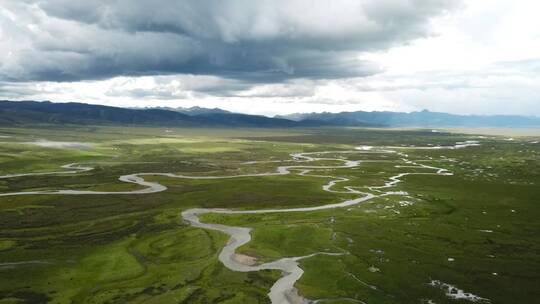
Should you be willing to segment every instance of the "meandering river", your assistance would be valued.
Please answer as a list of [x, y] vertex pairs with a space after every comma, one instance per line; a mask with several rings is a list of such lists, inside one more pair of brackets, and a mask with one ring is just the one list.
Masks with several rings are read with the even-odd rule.
[[[306, 212], [345, 207], [356, 205], [374, 198], [391, 195], [408, 195], [404, 192], [385, 191], [401, 182], [404, 176], [416, 174], [445, 175], [452, 175], [447, 169], [424, 165], [407, 159], [408, 155], [397, 151], [400, 147], [393, 149], [386, 147], [370, 147], [362, 146], [355, 150], [349, 151], [328, 151], [290, 154], [292, 159], [286, 161], [298, 163], [296, 165], [278, 166], [275, 172], [225, 176], [190, 176], [171, 173], [154, 173], [150, 172], [125, 175], [119, 177], [120, 181], [139, 185], [145, 188], [136, 190], [124, 191], [57, 190], [26, 191], [7, 193], [0, 193], [0, 196], [31, 195], [94, 195], [145, 194], [166, 191], [167, 187], [156, 182], [145, 181], [144, 176], [164, 176], [172, 178], [191, 179], [228, 179], [244, 177], [255, 177], [290, 174], [294, 171], [297, 175], [331, 178], [329, 182], [321, 187], [325, 191], [358, 195], [358, 197], [338, 203], [311, 207], [276, 209], [248, 210], [239, 210], [204, 208], [196, 208], [183, 211], [182, 218], [195, 227], [220, 231], [229, 235], [230, 239], [219, 255], [219, 260], [228, 268], [234, 271], [245, 272], [265, 270], [280, 270], [284, 275], [272, 286], [268, 295], [273, 304], [286, 304], [307, 303], [308, 301], [299, 295], [294, 287], [295, 282], [302, 276], [303, 272], [298, 261], [318, 255], [343, 255], [347, 252], [326, 253], [318, 252], [306, 256], [294, 257], [288, 257], [267, 263], [252, 265], [242, 262], [236, 255], [236, 249], [251, 240], [251, 228], [231, 226], [201, 222], [199, 216], [207, 213], [230, 214], [251, 214], [301, 212]], [[312, 170], [355, 168], [363, 163], [359, 160], [348, 160], [344, 158], [326, 158], [321, 156], [331, 154], [348, 155], [357, 153], [369, 154], [392, 153], [397, 153], [406, 165], [395, 167], [402, 168], [421, 168], [433, 171], [431, 172], [403, 172], [391, 177], [384, 185], [367, 187], [369, 192], [357, 190], [357, 187], [343, 187], [344, 190], [334, 190], [334, 185], [350, 180], [346, 178], [323, 175], [309, 175]], [[12, 174], [0, 176], [0, 179], [28, 176], [71, 174], [92, 170], [92, 167], [75, 164], [69, 164], [61, 167], [69, 170], [52, 172]], [[438, 149], [447, 148], [451, 149], [462, 148], [467, 144], [476, 145], [475, 141], [470, 143], [458, 143], [454, 146], [446, 147], [414, 147], [414, 149]], [[342, 165], [332, 166], [306, 165], [318, 161], [331, 161], [342, 162]]]

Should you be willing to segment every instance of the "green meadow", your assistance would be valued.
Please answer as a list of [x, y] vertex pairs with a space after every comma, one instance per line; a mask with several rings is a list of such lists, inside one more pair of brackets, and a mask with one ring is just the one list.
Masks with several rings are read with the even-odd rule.
[[[295, 286], [303, 297], [323, 303], [472, 303], [471, 298], [455, 298], [457, 289], [478, 296], [478, 303], [537, 303], [540, 295], [540, 136], [529, 135], [516, 137], [435, 132], [428, 130], [386, 130], [341, 128], [315, 129], [203, 129], [69, 126], [42, 126], [21, 128], [0, 128], [0, 175], [57, 172], [57, 174], [0, 178], [0, 193], [53, 190], [129, 191], [144, 188], [139, 185], [118, 181], [120, 175], [144, 172], [165, 172], [191, 176], [227, 176], [275, 172], [279, 165], [300, 165], [291, 158], [291, 153], [333, 151], [320, 157], [360, 160], [360, 166], [353, 168], [315, 168], [305, 175], [294, 169], [289, 175], [258, 176], [223, 179], [180, 179], [163, 176], [145, 176], [145, 180], [166, 185], [167, 191], [149, 194], [67, 195], [30, 195], [0, 196], [0, 303], [270, 303], [266, 293], [282, 274], [274, 270], [242, 273], [229, 270], [217, 258], [229, 237], [219, 232], [192, 227], [182, 220], [181, 211], [191, 208], [225, 208], [241, 210], [291, 208], [332, 204], [359, 197], [345, 191], [347, 186], [370, 193], [369, 187], [383, 186], [393, 176], [403, 172], [418, 173], [435, 172], [425, 168], [408, 168], [403, 156], [416, 163], [450, 170], [451, 176], [420, 174], [405, 175], [395, 186], [383, 190], [402, 193], [383, 196], [349, 207], [308, 212], [227, 215], [210, 213], [201, 217], [202, 221], [252, 228], [252, 240], [237, 250], [262, 262], [323, 252], [341, 255], [319, 255], [300, 261], [304, 273]], [[386, 146], [400, 153], [343, 153], [364, 146]], [[458, 149], [414, 149], [418, 147], [450, 146], [466, 140], [478, 140], [481, 145]], [[93, 167], [89, 172], [67, 173], [60, 166], [72, 163]], [[323, 186], [332, 180], [332, 176], [348, 178], [332, 187], [338, 192], [324, 191]], [[338, 166], [343, 163], [332, 160], [321, 160], [303, 164], [313, 166]], [[457, 288], [449, 291], [431, 281], [443, 282]]]

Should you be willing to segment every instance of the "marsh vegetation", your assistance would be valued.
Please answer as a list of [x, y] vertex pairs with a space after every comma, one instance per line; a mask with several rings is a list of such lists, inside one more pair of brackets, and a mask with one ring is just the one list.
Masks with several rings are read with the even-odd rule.
[[[48, 194], [0, 196], [0, 298], [7, 303], [270, 303], [267, 292], [283, 274], [277, 270], [238, 272], [225, 267], [217, 258], [229, 237], [217, 230], [196, 228], [183, 218], [181, 213], [192, 208], [224, 208], [232, 210], [291, 209], [337, 204], [371, 193], [376, 197], [346, 207], [292, 212], [233, 214], [209, 212], [199, 216], [206, 223], [252, 228], [250, 240], [235, 251], [257, 264], [318, 253], [340, 253], [316, 255], [297, 261], [304, 273], [294, 285], [301, 296], [319, 303], [430, 303], [482, 302], [501, 303], [534, 303], [540, 295], [540, 231], [538, 199], [540, 195], [540, 146], [536, 137], [518, 137], [510, 142], [506, 137], [457, 134], [443, 132], [351, 129], [272, 130], [128, 128], [113, 127], [33, 128], [0, 128], [0, 194], [27, 192], [49, 192], [58, 190], [111, 192], [106, 195], [91, 194], [79, 195]], [[130, 193], [144, 188], [143, 184], [119, 182], [119, 176], [145, 172], [201, 177], [188, 179], [156, 174], [143, 175], [144, 180], [165, 186], [167, 190], [140, 194]], [[290, 170], [290, 174], [274, 174], [279, 166], [312, 166]], [[479, 145], [458, 149], [443, 149], [467, 141], [478, 141]], [[414, 173], [402, 176], [392, 185], [392, 178], [405, 172]], [[356, 166], [343, 166], [346, 161], [358, 162]], [[302, 159], [302, 152], [316, 159]], [[440, 169], [453, 174], [434, 174]], [[239, 175], [244, 177], [230, 178], [210, 178]], [[354, 149], [370, 145], [373, 149]], [[88, 166], [93, 170], [76, 170]]]

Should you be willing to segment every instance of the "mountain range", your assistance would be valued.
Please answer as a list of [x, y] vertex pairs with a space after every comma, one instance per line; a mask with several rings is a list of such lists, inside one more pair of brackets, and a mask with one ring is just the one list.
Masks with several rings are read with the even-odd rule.
[[376, 111], [372, 112], [361, 111], [333, 113], [301, 113], [279, 116], [276, 117], [298, 121], [317, 121], [323, 124], [346, 126], [368, 126], [391, 127], [498, 127], [536, 127], [540, 126], [540, 117], [530, 116], [508, 115], [458, 115], [446, 113], [434, 112], [425, 110], [421, 111], [408, 113], [402, 112]]
[[[195, 106], [193, 107], [178, 107], [174, 108], [170, 107], [161, 107], [145, 108], [148, 109], [157, 109], [173, 111], [193, 116], [193, 115], [208, 114], [232, 114], [232, 112], [217, 108], [207, 108]], [[139, 108], [134, 108], [137, 109], [141, 109]]]
[[135, 109], [78, 103], [60, 103], [28, 101], [5, 101], [0, 101], [0, 125], [47, 124], [72, 124], [95, 125], [131, 125], [185, 127], [220, 127], [224, 126], [233, 127], [293, 127], [306, 126], [306, 123], [278, 118], [271, 118], [263, 116], [232, 113], [222, 113], [203, 111], [199, 114], [189, 115], [176, 111], [155, 108]]
[[338, 127], [342, 126], [355, 127], [418, 127], [429, 128], [452, 127], [540, 127], [540, 117], [528, 116], [504, 115], [485, 116], [475, 115], [461, 115], [424, 111], [407, 113], [403, 112], [367, 112], [363, 111], [332, 113], [301, 113], [272, 117], [235, 113], [216, 108], [210, 109], [198, 107], [186, 108], [125, 108], [79, 103], [60, 103], [29, 101], [14, 101], [2, 100], [0, 104], [0, 125], [9, 126], [31, 124], [72, 124], [95, 125], [130, 125], [184, 127], [253, 127], [278, 128], [301, 127]]

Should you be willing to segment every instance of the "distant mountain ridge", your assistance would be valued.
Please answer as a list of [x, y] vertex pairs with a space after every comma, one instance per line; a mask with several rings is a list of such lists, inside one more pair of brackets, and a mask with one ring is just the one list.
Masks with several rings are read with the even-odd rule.
[[407, 113], [403, 112], [367, 112], [363, 111], [332, 113], [299, 113], [273, 117], [235, 113], [216, 108], [212, 109], [198, 107], [186, 108], [125, 108], [79, 103], [60, 103], [29, 101], [5, 101], [0, 101], [0, 125], [49, 124], [116, 125], [130, 125], [184, 127], [254, 127], [277, 128], [302, 127], [407, 127], [433, 128], [454, 127], [540, 127], [540, 117], [509, 115], [482, 116], [478, 115], [458, 115], [435, 112], [425, 111]]
[[284, 128], [308, 126], [309, 123], [300, 122], [284, 119], [253, 115], [216, 112], [211, 113], [207, 111], [203, 114], [193, 115], [162, 109], [132, 109], [80, 103], [60, 103], [28, 101], [5, 101], [0, 101], [0, 125], [47, 124], [118, 125], [163, 126], [178, 127], [280, 127]]
[[181, 113], [193, 116], [195, 115], [208, 114], [232, 114], [233, 112], [228, 111], [218, 108], [206, 108], [195, 106], [193, 107], [175, 107], [177, 108], [169, 107], [162, 107], [144, 108], [147, 109], [158, 109], [178, 112]]
[[367, 112], [363, 111], [332, 113], [298, 113], [276, 117], [298, 121], [317, 121], [323, 124], [329, 125], [352, 126], [369, 126], [392, 127], [426, 127], [430, 128], [437, 127], [540, 127], [540, 117], [511, 115], [458, 115], [424, 110], [419, 112], [395, 112], [381, 111]]

